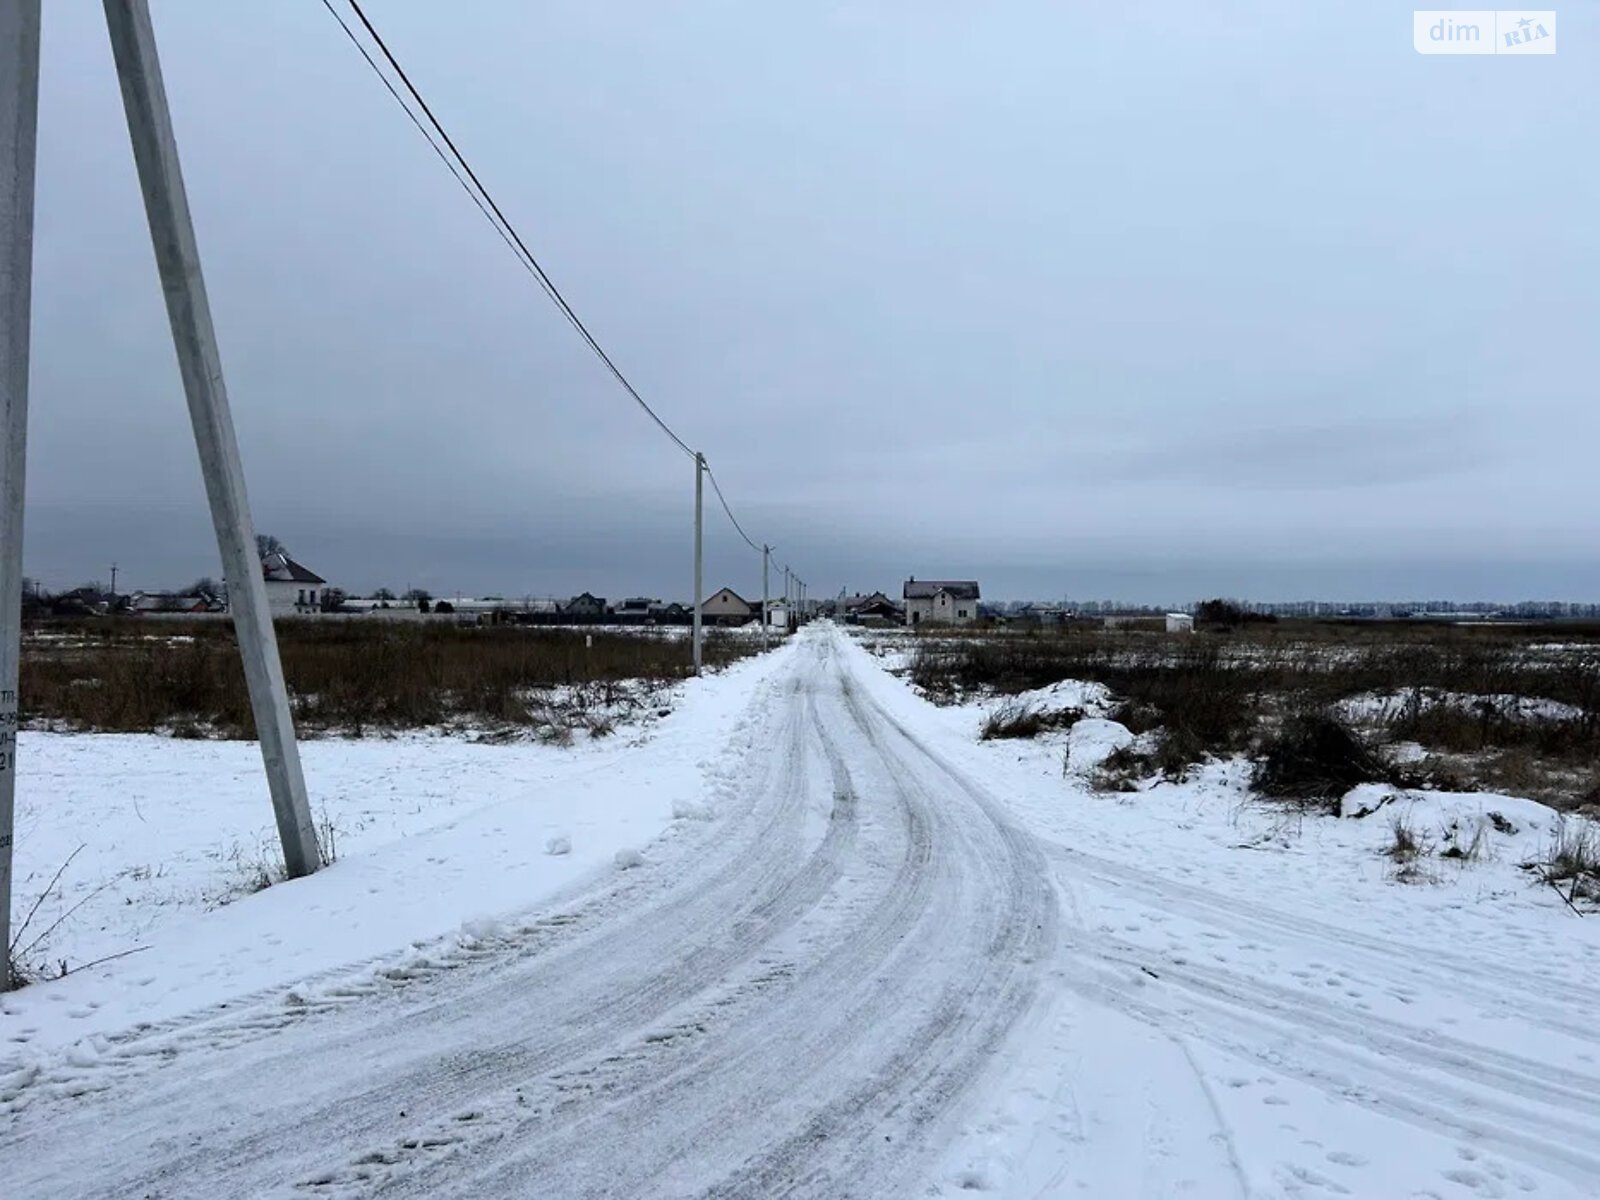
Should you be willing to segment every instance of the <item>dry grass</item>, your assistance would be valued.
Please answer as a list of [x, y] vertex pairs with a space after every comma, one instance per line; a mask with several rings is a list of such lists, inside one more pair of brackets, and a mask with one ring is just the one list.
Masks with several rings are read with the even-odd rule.
[[[1204, 757], [1248, 752], [1302, 712], [1327, 712], [1340, 701], [1364, 695], [1410, 695], [1417, 699], [1362, 730], [1366, 742], [1418, 742], [1426, 755], [1425, 766], [1400, 772], [1406, 785], [1506, 791], [1567, 808], [1600, 802], [1600, 781], [1592, 765], [1600, 759], [1600, 626], [1571, 624], [1514, 628], [1285, 621], [1226, 633], [1187, 635], [1080, 629], [927, 633], [914, 636], [910, 678], [924, 693], [938, 700], [1025, 692], [1068, 679], [1105, 684], [1121, 702], [1111, 715], [1136, 733], [1158, 733], [1157, 750], [1144, 758], [1148, 769], [1175, 778]], [[1439, 702], [1447, 697], [1524, 696], [1555, 702], [1558, 714], [1529, 712], [1493, 701]], [[1389, 779], [1381, 765], [1368, 761], [1350, 777]], [[1318, 799], [1346, 774], [1335, 773], [1317, 784], [1307, 798]]]
[[[690, 675], [689, 648], [683, 640], [638, 633], [305, 620], [278, 624], [280, 652], [297, 726], [307, 732], [361, 733], [460, 724], [537, 729], [574, 721], [602, 734], [616, 706], [639, 700], [637, 684], [666, 684]], [[231, 623], [86, 619], [37, 628], [25, 643], [19, 695], [25, 720], [78, 730], [134, 732], [167, 731], [176, 736], [252, 737], [255, 729]], [[712, 633], [706, 637], [704, 660], [713, 669], [752, 652], [750, 642]], [[553, 722], [549, 690], [564, 689], [558, 721]]]
[[1541, 858], [1523, 866], [1561, 894], [1568, 905], [1578, 910], [1580, 904], [1600, 905], [1600, 827], [1590, 820], [1580, 819], [1562, 821], [1557, 827]]
[[1432, 842], [1401, 816], [1395, 816], [1391, 826], [1392, 834], [1391, 843], [1382, 851], [1393, 863], [1393, 876], [1398, 881], [1408, 883], [1428, 882], [1430, 877], [1425, 866], [1425, 861], [1432, 851]]
[[984, 740], [1007, 739], [1031, 739], [1047, 731], [1070, 729], [1085, 714], [1079, 709], [1048, 710], [1008, 701], [993, 710], [986, 717], [980, 729], [980, 738]]

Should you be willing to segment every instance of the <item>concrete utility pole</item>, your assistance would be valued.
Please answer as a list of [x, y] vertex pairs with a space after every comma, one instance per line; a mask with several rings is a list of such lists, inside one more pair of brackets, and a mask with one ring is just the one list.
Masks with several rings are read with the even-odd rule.
[[230, 602], [288, 876], [299, 877], [319, 868], [319, 855], [250, 513], [241, 462], [166, 97], [147, 0], [104, 0], [107, 23], [147, 216], [225, 575], [230, 583]]
[[0, 424], [0, 624], [0, 957], [0, 992], [12, 986], [9, 962], [18, 712], [26, 434], [31, 316], [31, 290], [41, 12], [41, 0], [0, 0]]
[[792, 627], [791, 580], [791, 572], [789, 567], [785, 564], [784, 573], [785, 578], [784, 585], [784, 605], [786, 634]]
[[702, 597], [703, 537], [703, 482], [705, 463], [703, 454], [696, 452], [695, 457], [695, 523], [694, 546], [694, 604], [692, 633], [693, 649], [693, 667], [695, 675], [700, 675], [702, 666]]
[[118, 572], [118, 564], [114, 562], [111, 566], [110, 571], [110, 593], [114, 601], [117, 594], [116, 587], [116, 579]]
[[764, 544], [762, 550], [762, 646], [764, 651], [769, 648], [770, 618], [769, 601], [768, 563], [770, 555], [770, 546]]

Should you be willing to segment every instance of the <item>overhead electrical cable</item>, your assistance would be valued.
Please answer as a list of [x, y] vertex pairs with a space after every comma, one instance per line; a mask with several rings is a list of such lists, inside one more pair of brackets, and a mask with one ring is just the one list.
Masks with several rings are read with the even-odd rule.
[[761, 553], [762, 547], [750, 538], [734, 515], [709, 464], [704, 464], [704, 469], [712, 485], [714, 491], [728, 518], [740, 536], [751, 549]]
[[[446, 145], [514, 246], [522, 262], [532, 273], [555, 305], [627, 393], [664, 433], [685, 453], [693, 457], [694, 452], [647, 402], [593, 335], [550, 278], [444, 127], [356, 0], [347, 0], [352, 10], [429, 123]], [[364, 56], [375, 71], [378, 65], [369, 56]]]
[[379, 80], [520, 263], [532, 275], [541, 288], [631, 398], [682, 452], [698, 458], [728, 519], [741, 538], [751, 549], [761, 552], [763, 548], [752, 540], [738, 521], [709, 465], [681, 438], [639, 393], [563, 296], [443, 126], [357, 0], [346, 1], [423, 116], [418, 115], [331, 1], [321, 1]]

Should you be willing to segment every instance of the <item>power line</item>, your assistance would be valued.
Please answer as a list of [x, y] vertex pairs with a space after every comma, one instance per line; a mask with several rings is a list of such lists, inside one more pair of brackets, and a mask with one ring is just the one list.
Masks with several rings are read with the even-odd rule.
[[[507, 232], [500, 225], [463, 175], [398, 92], [345, 20], [332, 5], [331, 0], [322, 0], [323, 5], [338, 23], [348, 39], [362, 56], [404, 113], [503, 241], [521, 261], [521, 257]], [[524, 262], [523, 268], [531, 270]]]
[[[695, 453], [650, 406], [603, 348], [555, 285], [459, 149], [362, 9], [358, 0], [347, 0], [350, 6], [406, 89], [477, 189], [521, 257], [546, 293], [627, 393], [669, 438], [685, 453], [693, 457]], [[369, 55], [363, 54], [369, 64], [383, 78], [382, 73]], [[393, 95], [395, 91], [385, 78], [386, 85]]]
[[725, 513], [739, 535], [751, 549], [759, 552], [763, 549], [750, 538], [734, 515], [726, 500], [714, 474], [709, 465], [705, 464], [704, 469], [721, 504]]
[[[446, 131], [356, 0], [346, 1], [451, 154], [447, 154], [406, 101], [353, 30], [329, 0], [321, 1], [397, 104], [514, 255], [634, 401], [681, 450], [695, 458], [695, 452], [679, 437], [642, 397], [600, 345], [545, 272]], [[742, 540], [752, 549], [760, 552], [763, 548], [751, 539], [734, 514], [709, 464], [703, 466], [724, 512]]]

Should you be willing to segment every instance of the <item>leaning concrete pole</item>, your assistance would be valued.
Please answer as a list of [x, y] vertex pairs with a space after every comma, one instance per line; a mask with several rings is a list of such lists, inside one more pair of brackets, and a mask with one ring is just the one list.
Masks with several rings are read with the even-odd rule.
[[0, 439], [0, 648], [0, 992], [12, 986], [9, 958], [17, 743], [26, 432], [29, 368], [32, 255], [41, 10], [40, 0], [0, 0]]
[[695, 453], [695, 523], [694, 546], [694, 608], [692, 620], [693, 664], [694, 674], [698, 676], [701, 672], [702, 664], [703, 545], [703, 484], [705, 461], [703, 454]]
[[243, 473], [157, 53], [147, 0], [105, 0], [104, 6], [136, 164], [224, 570], [247, 683], [288, 875], [302, 876], [318, 869], [319, 855], [250, 513]]

